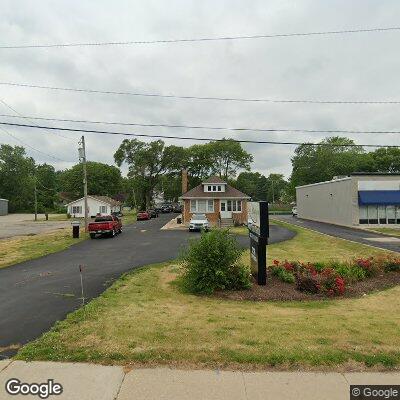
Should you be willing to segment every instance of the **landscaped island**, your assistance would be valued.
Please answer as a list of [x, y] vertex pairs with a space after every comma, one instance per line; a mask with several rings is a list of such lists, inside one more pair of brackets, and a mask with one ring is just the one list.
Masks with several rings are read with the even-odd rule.
[[[371, 367], [378, 369], [397, 369], [400, 364], [400, 316], [400, 286], [354, 298], [339, 298], [335, 296], [317, 301], [235, 301], [213, 296], [195, 295], [184, 292], [176, 282], [181, 270], [179, 263], [166, 263], [140, 269], [125, 275], [99, 297], [55, 325], [51, 331], [21, 349], [16, 357], [28, 360], [88, 361], [128, 365], [154, 365], [224, 367], [262, 369], [274, 367], [284, 369], [303, 367], [311, 369], [344, 369], [361, 370]], [[274, 265], [273, 260], [296, 260], [313, 263], [332, 260], [346, 261], [351, 259], [387, 256], [388, 252], [324, 235], [298, 227], [290, 227], [298, 233], [293, 239], [269, 246], [269, 265]], [[243, 262], [249, 258], [248, 252], [243, 258]]]

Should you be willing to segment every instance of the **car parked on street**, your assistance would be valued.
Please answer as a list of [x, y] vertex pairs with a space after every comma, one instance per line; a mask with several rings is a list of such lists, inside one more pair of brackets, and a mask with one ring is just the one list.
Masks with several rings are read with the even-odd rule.
[[152, 218], [157, 218], [159, 215], [156, 209], [148, 209], [147, 211], [149, 214], [151, 219]]
[[173, 207], [173, 212], [176, 213], [180, 213], [184, 210], [183, 209], [182, 205], [178, 204], [175, 204]]
[[94, 222], [90, 222], [88, 225], [88, 228], [91, 239], [93, 239], [98, 235], [107, 235], [113, 237], [117, 234], [122, 232], [122, 224], [121, 220], [117, 217], [113, 215], [109, 215], [105, 216], [99, 216], [95, 218]]
[[191, 219], [189, 223], [189, 231], [202, 231], [200, 230], [208, 231], [210, 226], [209, 222], [205, 214], [193, 214]]
[[137, 214], [137, 221], [143, 220], [147, 220], [151, 219], [151, 218], [150, 214], [146, 211], [139, 211]]
[[171, 213], [173, 210], [173, 208], [171, 204], [163, 204], [161, 208], [161, 212], [164, 213]]

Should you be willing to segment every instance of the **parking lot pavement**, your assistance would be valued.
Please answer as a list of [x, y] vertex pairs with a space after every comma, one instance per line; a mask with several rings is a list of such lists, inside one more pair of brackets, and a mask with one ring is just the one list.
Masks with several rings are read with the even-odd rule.
[[340, 238], [379, 248], [396, 252], [400, 252], [400, 240], [396, 238], [374, 232], [366, 231], [368, 230], [339, 226], [326, 223], [307, 220], [297, 218], [290, 215], [281, 215], [277, 216], [273, 216], [272, 219], [276, 219], [285, 222], [306, 228], [314, 230], [321, 233]]
[[70, 221], [44, 221], [45, 217], [44, 214], [38, 214], [38, 221], [34, 221], [34, 214], [8, 214], [10, 215], [0, 216], [0, 239], [9, 238], [9, 237], [29, 235], [38, 234], [52, 231], [70, 226]]
[[[58, 320], [62, 320], [70, 312], [80, 307], [82, 303], [79, 269], [79, 265], [83, 265], [84, 295], [86, 302], [99, 295], [116, 279], [126, 272], [141, 266], [175, 259], [189, 239], [200, 235], [186, 231], [160, 230], [173, 216], [173, 214], [161, 214], [158, 218], [147, 221], [140, 221], [123, 227], [123, 233], [113, 238], [102, 238], [80, 242], [63, 251], [1, 269], [0, 274], [0, 348], [6, 348], [0, 356], [9, 356], [15, 353], [14, 349], [6, 350], [13, 344], [23, 344], [34, 339], [47, 330]], [[271, 226], [271, 243], [292, 238], [294, 233], [284, 228]], [[238, 236], [238, 240], [243, 247], [249, 246], [249, 238], [245, 236]]]

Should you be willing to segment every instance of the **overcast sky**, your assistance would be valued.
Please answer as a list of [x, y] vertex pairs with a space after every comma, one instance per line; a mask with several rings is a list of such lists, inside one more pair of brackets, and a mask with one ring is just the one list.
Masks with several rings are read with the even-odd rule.
[[[201, 96], [284, 99], [351, 100], [400, 100], [400, 30], [380, 33], [362, 33], [342, 35], [278, 38], [216, 42], [180, 43], [119, 46], [0, 50], [0, 81], [92, 89]], [[94, 1], [38, 1], [0, 0], [0, 45], [146, 40], [320, 31], [397, 26], [400, 9], [400, 1], [371, 0], [315, 1], [299, 0], [244, 0]], [[339, 105], [246, 103], [135, 97], [99, 94], [59, 92], [39, 89], [9, 87], [0, 85], [0, 98], [22, 114], [33, 116], [126, 122], [201, 125], [235, 127], [321, 129], [389, 130], [400, 129], [400, 105]], [[65, 168], [77, 162], [77, 143], [81, 134], [37, 131], [29, 129], [8, 127], [7, 132], [35, 148], [65, 161], [58, 161], [27, 147], [27, 152], [40, 163], [47, 162], [58, 168]], [[320, 141], [326, 134], [225, 132], [221, 131], [155, 128], [132, 128], [98, 126], [94, 128], [131, 132], [193, 136], [294, 141]], [[262, 145], [245, 145], [246, 149], [254, 155], [253, 169], [268, 174], [272, 172], [290, 175], [294, 146]], [[88, 159], [113, 164], [113, 155], [123, 138], [86, 133]], [[400, 138], [393, 134], [380, 135], [354, 134], [349, 136], [359, 143], [400, 144]], [[0, 143], [22, 144], [0, 129]], [[192, 145], [194, 141], [165, 140], [167, 144]], [[89, 125], [61, 123], [65, 126], [89, 128]], [[0, 113], [12, 114], [11, 110], [0, 104]], [[0, 117], [1, 121], [19, 122], [15, 119]]]

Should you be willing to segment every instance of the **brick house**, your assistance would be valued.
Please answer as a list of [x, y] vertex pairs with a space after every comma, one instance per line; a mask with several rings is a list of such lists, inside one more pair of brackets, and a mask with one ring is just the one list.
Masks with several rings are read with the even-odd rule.
[[212, 226], [231, 226], [234, 224], [242, 224], [247, 223], [247, 202], [250, 197], [231, 186], [217, 176], [211, 176], [199, 185], [188, 191], [188, 184], [187, 173], [183, 171], [182, 178], [182, 189], [183, 193], [181, 197], [183, 204], [183, 223], [188, 224], [191, 218], [194, 213], [205, 213]]

